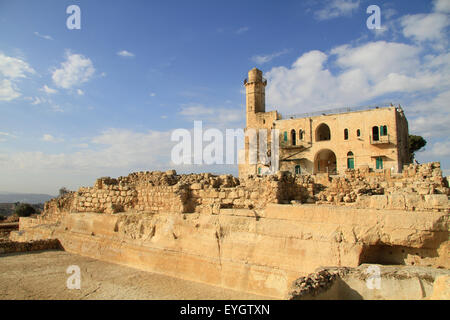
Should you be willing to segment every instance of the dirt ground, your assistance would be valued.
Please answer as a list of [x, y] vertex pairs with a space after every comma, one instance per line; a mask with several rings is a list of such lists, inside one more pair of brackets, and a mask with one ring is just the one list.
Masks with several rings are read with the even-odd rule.
[[[234, 299], [238, 300], [245, 299], [252, 300], [269, 298], [225, 289], [217, 287], [138, 270], [67, 253], [63, 251], [46, 251], [40, 252], [0, 255], [0, 299], [130, 299], [134, 300], [141, 299], [183, 300], [188, 299], [196, 300], [201, 299], [207, 300], [211, 299], [228, 300]], [[79, 265], [81, 272], [81, 290], [68, 290], [66, 283], [70, 275], [65, 272], [70, 265]]]

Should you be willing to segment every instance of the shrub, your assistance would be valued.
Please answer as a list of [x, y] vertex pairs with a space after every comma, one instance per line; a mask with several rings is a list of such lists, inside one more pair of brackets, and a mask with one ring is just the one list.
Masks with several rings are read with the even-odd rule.
[[20, 204], [15, 207], [14, 214], [18, 216], [19, 217], [28, 217], [33, 214], [37, 212], [36, 211], [30, 204], [23, 203], [21, 204]]

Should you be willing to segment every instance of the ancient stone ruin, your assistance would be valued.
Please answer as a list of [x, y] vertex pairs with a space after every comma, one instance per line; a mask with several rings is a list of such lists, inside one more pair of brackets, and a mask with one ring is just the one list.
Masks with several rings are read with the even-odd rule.
[[[428, 280], [427, 289], [408, 295], [417, 299], [432, 296], [435, 270], [439, 269], [439, 276], [448, 276], [450, 272], [448, 216], [450, 212], [448, 182], [442, 175], [439, 162], [429, 164], [404, 166], [403, 173], [396, 174], [389, 170], [374, 172], [362, 169], [348, 170], [341, 175], [293, 175], [285, 171], [269, 176], [250, 176], [239, 179], [229, 175], [196, 174], [180, 175], [173, 171], [132, 173], [126, 177], [97, 179], [93, 187], [86, 187], [47, 202], [44, 213], [38, 218], [21, 218], [19, 231], [11, 232], [11, 240], [22, 242], [33, 240], [57, 239], [64, 250], [81, 255], [176, 277], [277, 298], [393, 298], [386, 293], [363, 290], [360, 282], [348, 277], [348, 273], [359, 277], [365, 264], [426, 269], [421, 274]], [[306, 277], [321, 267], [327, 267], [327, 271]], [[342, 282], [338, 290], [333, 284], [338, 279]], [[330, 273], [331, 268], [341, 268], [338, 273]], [[357, 290], [359, 295], [349, 295], [350, 290]], [[360, 271], [342, 272], [347, 269]]]

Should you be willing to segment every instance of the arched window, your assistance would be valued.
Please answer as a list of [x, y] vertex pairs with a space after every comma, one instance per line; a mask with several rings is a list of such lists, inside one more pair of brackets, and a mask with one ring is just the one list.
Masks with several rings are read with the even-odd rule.
[[347, 153], [347, 168], [350, 169], [354, 169], [354, 158], [353, 151], [352, 153], [351, 151]]
[[379, 141], [379, 130], [378, 126], [374, 126], [372, 129], [372, 137], [373, 141]]
[[387, 127], [385, 124], [384, 126], [380, 126], [380, 136], [386, 136], [387, 134]]
[[344, 139], [347, 140], [348, 140], [348, 129], [345, 129], [344, 132]]
[[360, 137], [361, 134], [360, 129], [357, 129], [357, 133], [356, 131], [357, 135], [357, 137]]
[[301, 128], [299, 131], [299, 140], [302, 140], [300, 141], [304, 140], [304, 132]]
[[329, 126], [324, 123], [323, 123], [319, 125], [316, 130], [316, 141], [326, 141], [331, 139], [331, 134]]
[[296, 132], [295, 130], [291, 130], [291, 139], [292, 145], [294, 145], [295, 147], [296, 143]]

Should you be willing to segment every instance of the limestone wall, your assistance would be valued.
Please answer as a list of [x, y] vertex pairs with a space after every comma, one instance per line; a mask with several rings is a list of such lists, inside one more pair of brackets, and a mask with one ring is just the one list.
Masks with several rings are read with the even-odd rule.
[[280, 298], [284, 298], [291, 283], [299, 277], [312, 272], [321, 266], [356, 267], [362, 263], [380, 263], [449, 268], [448, 214], [434, 212], [430, 213], [346, 208], [328, 205], [292, 205], [270, 204], [263, 210], [237, 209], [220, 209], [219, 214], [192, 213], [188, 214], [166, 213], [125, 213], [113, 214], [78, 213], [66, 214], [58, 224], [44, 224], [36, 219], [21, 218], [20, 231], [12, 233], [12, 240], [19, 241], [48, 238], [57, 238], [66, 251], [97, 259], [116, 263], [180, 278]]
[[263, 208], [269, 203], [289, 202], [291, 200], [305, 201], [313, 196], [313, 186], [312, 179], [303, 176], [295, 177], [280, 174], [276, 176], [254, 177], [239, 180], [230, 175], [215, 176], [208, 173], [204, 174], [177, 175], [175, 171], [171, 170], [166, 172], [143, 172], [135, 173], [117, 179], [103, 178], [98, 179], [93, 187], [84, 187], [74, 192], [48, 202], [45, 207], [45, 216], [57, 221], [64, 212], [80, 212], [113, 213], [131, 211], [159, 213], [157, 212], [171, 212], [178, 213], [195, 212], [218, 213], [219, 208]]
[[238, 179], [230, 175], [216, 176], [208, 173], [202, 174], [179, 175], [173, 170], [165, 172], [145, 172], [133, 173], [126, 177], [98, 179], [93, 187], [85, 187], [59, 198], [46, 202], [44, 216], [48, 220], [57, 221], [67, 212], [90, 212], [111, 214], [121, 212], [182, 213], [197, 212], [217, 214], [221, 208], [250, 209], [262, 209], [271, 203], [311, 203], [341, 205], [359, 208], [388, 209], [416, 211], [427, 211], [450, 212], [448, 182], [442, 175], [439, 163], [430, 163], [422, 165], [410, 165], [405, 167], [402, 174], [392, 174], [390, 170], [379, 172], [369, 172], [368, 168], [346, 171], [342, 176], [331, 176], [327, 174], [307, 175], [292, 175], [286, 172], [271, 176], [250, 176], [245, 179]]
[[415, 211], [435, 211], [450, 212], [448, 197], [449, 193], [448, 182], [442, 175], [440, 164], [436, 162], [419, 165], [412, 164], [404, 167], [402, 174], [391, 174], [390, 169], [383, 172], [369, 172], [368, 168], [364, 169], [348, 170], [341, 176], [316, 175], [316, 191], [315, 197], [319, 203], [348, 204], [361, 208], [388, 209]]
[[46, 239], [58, 239], [65, 251], [176, 277], [279, 298], [284, 298], [292, 281], [322, 266], [355, 267], [363, 263], [393, 264], [450, 268], [448, 181], [442, 177], [439, 162], [417, 166], [407, 166], [402, 174], [391, 175], [390, 171], [372, 172], [362, 169], [348, 171], [342, 176], [315, 175], [295, 176], [281, 172], [276, 175], [238, 179], [230, 175], [195, 174], [179, 175], [174, 171], [132, 173], [126, 177], [98, 179], [93, 187], [83, 188], [45, 203], [45, 213], [36, 219], [20, 218], [20, 230], [11, 233], [10, 240], [23, 241]]
[[6, 254], [22, 252], [26, 252], [46, 250], [60, 250], [61, 246], [58, 240], [54, 239], [47, 239], [43, 240], [33, 240], [25, 242], [7, 241], [0, 241], [0, 254]]

